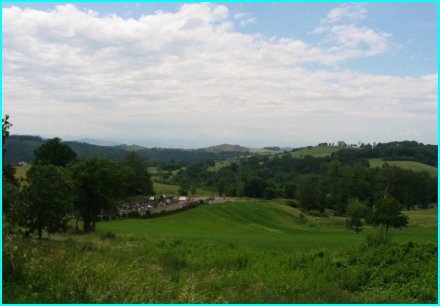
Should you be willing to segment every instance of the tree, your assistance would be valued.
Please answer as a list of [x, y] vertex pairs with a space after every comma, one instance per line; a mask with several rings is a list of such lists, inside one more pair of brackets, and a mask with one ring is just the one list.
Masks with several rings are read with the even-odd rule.
[[362, 229], [363, 223], [364, 225], [363, 219], [365, 219], [367, 215], [368, 210], [368, 206], [364, 203], [358, 200], [359, 199], [353, 199], [355, 200], [350, 200], [347, 206], [347, 214], [349, 218], [347, 219], [346, 226], [347, 228], [352, 229], [357, 233], [359, 233]]
[[270, 200], [276, 198], [277, 194], [277, 190], [276, 189], [272, 187], [269, 187], [265, 189], [264, 194], [265, 199]]
[[63, 169], [52, 165], [33, 165], [27, 174], [28, 186], [24, 187], [22, 203], [18, 205], [19, 213], [17, 215], [19, 219], [19, 224], [25, 226], [32, 232], [37, 231], [39, 239], [41, 238], [43, 229], [46, 229], [49, 233], [58, 232], [66, 229], [68, 220], [67, 215], [72, 209], [72, 186], [68, 177]]
[[399, 228], [406, 227], [408, 222], [408, 217], [401, 212], [401, 207], [399, 203], [395, 198], [389, 197], [385, 197], [378, 200], [373, 207], [373, 211], [370, 219], [370, 223], [376, 226], [380, 225], [384, 225], [387, 233], [390, 227]]
[[123, 175], [123, 168], [117, 163], [105, 158], [92, 157], [87, 159], [82, 160], [71, 166], [71, 170], [75, 191], [74, 206], [81, 216], [83, 221], [84, 232], [94, 231], [98, 214], [102, 211], [109, 213], [116, 209], [117, 200], [124, 196], [125, 190]]
[[36, 164], [47, 165], [51, 164], [52, 165], [64, 167], [70, 162], [76, 158], [76, 154], [68, 145], [61, 143], [62, 140], [58, 137], [48, 140], [42, 145], [33, 152], [36, 158], [34, 163]]
[[320, 209], [318, 198], [318, 190], [315, 181], [311, 178], [307, 177], [302, 180], [299, 184], [298, 189], [296, 196], [299, 202], [301, 209], [306, 210], [311, 210]]
[[154, 194], [153, 188], [153, 184], [150, 176], [148, 172], [148, 166], [144, 158], [143, 158], [134, 152], [129, 152], [124, 159], [121, 164], [126, 168], [125, 177], [126, 184], [127, 190], [127, 195], [149, 195]]
[[246, 185], [246, 196], [251, 197], [262, 198], [264, 195], [265, 188], [267, 187], [267, 183], [264, 179], [255, 176], [250, 178]]
[[10, 207], [14, 205], [17, 199], [19, 190], [19, 184], [15, 176], [15, 168], [9, 163], [4, 162], [4, 159], [6, 151], [5, 146], [6, 138], [9, 137], [9, 130], [12, 125], [9, 121], [9, 115], [5, 115], [2, 119], [2, 155], [3, 159], [2, 166], [2, 184], [3, 188], [2, 197], [2, 211], [7, 212]]
[[5, 146], [6, 138], [9, 137], [9, 130], [12, 125], [9, 121], [9, 115], [6, 114], [2, 120], [2, 156], [4, 157], [6, 151]]
[[289, 182], [285, 185], [284, 189], [284, 193], [286, 198], [290, 199], [294, 199], [297, 187], [295, 183], [293, 182]]

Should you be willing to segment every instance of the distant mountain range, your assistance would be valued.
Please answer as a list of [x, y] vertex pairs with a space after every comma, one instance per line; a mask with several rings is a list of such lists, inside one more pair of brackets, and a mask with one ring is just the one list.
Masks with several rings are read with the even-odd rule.
[[93, 139], [87, 138], [80, 138], [82, 139], [74, 140], [74, 142], [84, 143], [101, 146], [115, 146], [120, 145], [122, 144], [111, 141], [106, 141]]
[[[128, 151], [135, 151], [141, 156], [151, 161], [156, 161], [165, 162], [173, 160], [177, 162], [186, 162], [184, 163], [206, 160], [212, 160], [216, 161], [250, 154], [250, 149], [237, 145], [224, 144], [200, 149], [180, 149], [158, 148], [148, 148], [134, 144], [130, 145], [97, 140], [87, 138], [83, 138], [76, 141], [63, 141], [67, 144], [77, 153], [78, 158], [82, 159], [91, 156], [99, 156], [109, 158], [113, 160], [122, 160], [126, 155]], [[28, 163], [32, 163], [34, 159], [34, 151], [47, 140], [39, 136], [25, 135], [12, 135], [6, 139], [5, 147], [6, 149], [5, 161], [12, 163], [17, 163], [23, 161]]]

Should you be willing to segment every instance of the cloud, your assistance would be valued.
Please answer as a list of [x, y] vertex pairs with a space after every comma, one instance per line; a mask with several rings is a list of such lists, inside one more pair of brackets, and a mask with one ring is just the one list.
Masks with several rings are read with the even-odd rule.
[[393, 44], [390, 42], [391, 34], [383, 31], [380, 31], [358, 25], [359, 21], [367, 17], [367, 9], [361, 4], [346, 4], [330, 10], [326, 17], [321, 20], [319, 26], [314, 29], [313, 33], [321, 35], [324, 35], [324, 42], [333, 46], [328, 49], [328, 52], [341, 55], [345, 53], [346, 57], [342, 56], [339, 60], [344, 60], [352, 58], [357, 58], [381, 54], [391, 49]]
[[344, 4], [341, 6], [330, 10], [325, 18], [321, 20], [321, 24], [330, 24], [343, 21], [357, 22], [361, 20], [366, 18], [368, 12], [364, 5], [359, 3], [355, 3], [353, 4]]
[[[346, 60], [378, 54], [387, 51], [387, 36], [367, 28], [330, 22], [325, 31], [329, 36], [328, 46], [313, 45], [298, 39], [283, 37], [267, 39], [260, 35], [248, 35], [234, 29], [233, 19], [243, 20], [248, 16], [230, 16], [227, 6], [212, 4], [185, 4], [175, 13], [160, 11], [134, 19], [125, 19], [116, 15], [101, 16], [93, 11], [79, 9], [72, 5], [61, 5], [50, 11], [3, 7], [3, 112], [11, 115], [15, 133], [69, 136], [81, 135], [123, 141], [157, 140], [164, 143], [199, 145], [221, 142], [235, 142], [245, 144], [291, 144], [332, 139], [336, 135], [344, 135], [355, 140], [372, 138], [376, 141], [385, 134], [400, 138], [405, 126], [436, 139], [437, 113], [437, 74], [418, 78], [366, 74], [334, 67]], [[319, 64], [314, 70], [304, 68], [305, 63]], [[341, 13], [332, 13], [332, 20], [342, 19]]]
[[254, 17], [250, 17], [249, 15], [251, 14], [247, 13], [244, 13], [240, 12], [235, 14], [234, 15], [234, 19], [238, 20], [240, 25], [243, 26], [244, 26], [257, 23], [257, 19]]

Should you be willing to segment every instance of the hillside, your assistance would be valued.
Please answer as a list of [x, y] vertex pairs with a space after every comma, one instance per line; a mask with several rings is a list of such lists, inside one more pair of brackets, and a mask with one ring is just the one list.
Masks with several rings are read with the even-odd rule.
[[302, 157], [307, 156], [320, 157], [324, 157], [329, 156], [333, 153], [341, 149], [340, 147], [333, 147], [329, 146], [323, 147], [316, 146], [312, 147], [307, 147], [292, 151], [292, 156], [295, 157]]
[[[150, 161], [154, 161], [165, 162], [173, 160], [177, 162], [189, 163], [193, 162], [211, 160], [216, 161], [241, 156], [244, 152], [243, 146], [231, 147], [222, 145], [210, 151], [203, 149], [188, 150], [184, 149], [152, 148], [146, 148], [135, 145], [101, 146], [71, 141], [64, 142], [69, 145], [77, 154], [79, 159], [95, 156], [104, 157], [118, 161], [123, 159], [126, 155], [128, 151], [135, 150], [137, 154]], [[46, 141], [39, 136], [32, 136], [12, 135], [7, 138], [5, 146], [6, 150], [5, 161], [16, 164], [21, 161], [32, 163], [34, 159], [34, 151]], [[229, 151], [221, 151], [223, 149]]]
[[385, 161], [381, 159], [369, 159], [369, 163], [371, 167], [382, 167], [384, 163], [391, 165], [397, 166], [402, 168], [418, 172], [423, 172], [423, 171], [427, 172], [433, 177], [437, 177], [438, 175], [438, 170], [437, 168], [423, 163], [412, 161], [389, 161], [387, 160]]
[[[217, 205], [207, 205], [175, 214], [159, 218], [130, 220], [123, 222], [103, 222], [98, 224], [98, 229], [102, 231], [111, 231], [120, 234], [155, 238], [162, 237], [167, 237], [175, 239], [185, 239], [209, 241], [220, 243], [228, 243], [232, 242], [252, 247], [276, 250], [287, 250], [330, 249], [337, 250], [353, 248], [363, 242], [365, 232], [357, 235], [345, 229], [345, 217], [317, 217], [307, 216], [301, 220], [299, 210], [285, 205], [281, 202], [243, 201], [230, 203]], [[434, 243], [438, 240], [436, 235], [437, 225], [437, 211], [432, 209], [423, 211], [423, 220], [432, 225], [428, 227], [419, 227], [419, 223], [410, 221], [411, 228], [393, 232], [393, 237], [399, 241], [429, 241]], [[410, 212], [409, 216], [419, 220], [419, 215], [414, 212]]]
[[226, 144], [222, 144], [220, 145], [211, 146], [209, 147], [200, 149], [198, 150], [209, 152], [241, 152], [243, 153], [251, 151], [249, 150], [251, 149], [238, 145]]

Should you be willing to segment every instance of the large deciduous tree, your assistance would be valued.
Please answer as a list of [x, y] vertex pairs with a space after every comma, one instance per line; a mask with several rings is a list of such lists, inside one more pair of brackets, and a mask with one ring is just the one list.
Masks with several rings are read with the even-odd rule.
[[60, 138], [56, 137], [48, 140], [38, 148], [34, 152], [35, 158], [35, 164], [47, 165], [49, 164], [57, 166], [65, 167], [69, 162], [73, 161], [76, 157], [76, 153], [66, 144], [62, 143]]
[[75, 188], [75, 198], [74, 200], [75, 208], [83, 218], [84, 230], [86, 232], [94, 231], [98, 214], [102, 211], [109, 213], [114, 210], [118, 199], [123, 196], [125, 192], [124, 179], [124, 169], [117, 163], [105, 158], [92, 157], [81, 161], [71, 166], [72, 177]]
[[384, 226], [387, 233], [390, 227], [399, 228], [406, 227], [408, 222], [408, 217], [401, 212], [401, 206], [398, 201], [394, 198], [390, 197], [384, 197], [375, 202], [375, 203], [371, 217], [369, 221], [374, 225], [380, 225]]
[[45, 228], [49, 233], [58, 232], [66, 229], [68, 220], [67, 216], [72, 210], [72, 185], [64, 169], [51, 165], [33, 165], [27, 174], [27, 179], [28, 185], [24, 188], [21, 202], [17, 207], [18, 211], [14, 211], [19, 223], [26, 227], [32, 232], [37, 231], [40, 239]]
[[125, 168], [125, 176], [127, 192], [128, 195], [150, 195], [154, 193], [152, 181], [150, 176], [148, 172], [148, 166], [144, 158], [143, 158], [134, 152], [129, 152], [125, 158], [122, 162], [122, 164]]

